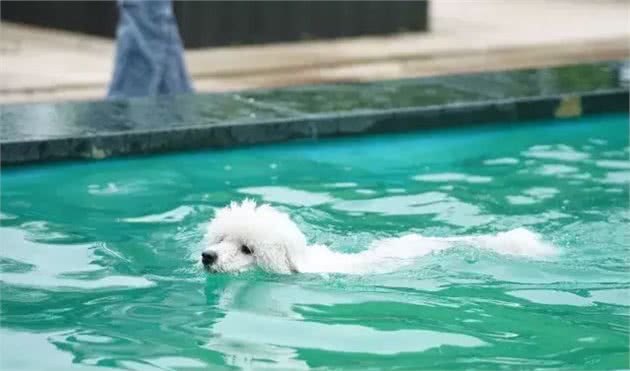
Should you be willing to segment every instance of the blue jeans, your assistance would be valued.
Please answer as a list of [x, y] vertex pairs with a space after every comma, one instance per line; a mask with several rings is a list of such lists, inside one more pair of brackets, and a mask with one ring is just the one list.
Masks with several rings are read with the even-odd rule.
[[120, 98], [144, 96], [166, 95], [193, 92], [192, 85], [186, 69], [183, 57], [183, 48], [174, 14], [171, 0], [118, 0], [119, 16], [117, 31], [117, 41], [114, 71], [107, 98]]

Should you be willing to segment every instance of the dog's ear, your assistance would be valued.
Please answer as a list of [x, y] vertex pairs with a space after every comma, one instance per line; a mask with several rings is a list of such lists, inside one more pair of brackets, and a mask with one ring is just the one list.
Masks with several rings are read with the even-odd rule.
[[270, 246], [257, 246], [253, 252], [259, 266], [263, 269], [270, 272], [287, 274], [292, 273], [297, 273], [298, 271], [297, 267], [294, 263], [287, 247], [280, 245], [274, 245]]
[[297, 268], [297, 267], [290, 256], [287, 253], [287, 260], [289, 264], [290, 273], [299, 273], [299, 271]]

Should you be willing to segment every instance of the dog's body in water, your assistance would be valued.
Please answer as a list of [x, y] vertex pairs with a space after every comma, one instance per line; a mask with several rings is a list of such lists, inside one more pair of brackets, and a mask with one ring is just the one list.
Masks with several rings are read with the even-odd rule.
[[538, 235], [524, 228], [520, 228], [492, 235], [461, 236], [453, 237], [427, 237], [417, 234], [408, 234], [402, 237], [390, 238], [374, 241], [367, 250], [358, 253], [348, 254], [334, 251], [323, 245], [308, 245], [304, 235], [288, 215], [266, 204], [258, 205], [253, 201], [246, 200], [241, 203], [233, 203], [217, 212], [208, 229], [208, 245], [201, 254], [201, 264], [208, 272], [241, 272], [257, 267], [269, 272], [285, 274], [296, 273], [335, 273], [358, 274], [369, 272], [384, 272], [393, 270], [399, 266], [412, 263], [414, 259], [434, 252], [440, 251], [459, 245], [469, 245], [477, 248], [491, 250], [498, 254], [542, 258], [557, 254], [555, 247], [542, 241]]

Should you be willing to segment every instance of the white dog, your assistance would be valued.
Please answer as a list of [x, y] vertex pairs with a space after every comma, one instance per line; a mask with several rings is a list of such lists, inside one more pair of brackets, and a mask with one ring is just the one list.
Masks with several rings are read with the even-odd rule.
[[525, 229], [521, 228], [492, 235], [453, 237], [426, 237], [416, 234], [411, 234], [401, 237], [376, 241], [365, 251], [353, 254], [346, 254], [333, 251], [322, 245], [308, 245], [305, 237], [295, 223], [285, 214], [266, 204], [258, 205], [253, 201], [246, 200], [239, 204], [234, 202], [229, 206], [219, 210], [209, 225], [208, 236], [209, 246], [201, 253], [201, 263], [208, 272], [241, 272], [257, 266], [266, 271], [285, 274], [301, 272], [308, 273], [356, 273], [389, 271], [401, 265], [411, 263], [414, 258], [462, 244], [488, 249], [500, 254], [525, 256], [535, 258], [540, 258], [555, 255], [557, 251], [553, 246], [545, 243], [535, 234]]

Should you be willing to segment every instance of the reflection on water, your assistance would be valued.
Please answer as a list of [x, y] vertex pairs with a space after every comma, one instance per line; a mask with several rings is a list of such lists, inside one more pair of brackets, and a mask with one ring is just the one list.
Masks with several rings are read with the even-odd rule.
[[1, 278], [4, 283], [20, 286], [40, 288], [76, 288], [92, 290], [102, 288], [134, 288], [151, 286], [153, 283], [145, 278], [121, 275], [99, 274], [105, 268], [93, 263], [94, 257], [92, 252], [97, 246], [80, 244], [72, 245], [58, 245], [41, 243], [30, 241], [23, 230], [11, 228], [0, 228], [0, 232], [3, 241], [2, 258], [5, 262]]
[[604, 183], [621, 184], [629, 184], [630, 182], [630, 171], [617, 171], [615, 172], [607, 172], [604, 179], [603, 180]]
[[[332, 291], [302, 287], [294, 285], [264, 282], [249, 283], [236, 282], [229, 284], [219, 295], [218, 308], [226, 314], [212, 326], [212, 339], [207, 346], [211, 349], [227, 353], [230, 365], [242, 367], [260, 367], [269, 361], [277, 368], [304, 368], [308, 365], [300, 361], [295, 349], [311, 348], [337, 352], [366, 353], [386, 355], [407, 352], [420, 352], [445, 345], [459, 347], [475, 347], [488, 345], [481, 340], [468, 335], [425, 330], [378, 330], [367, 325], [319, 323], [308, 320], [311, 314], [332, 311], [338, 305], [358, 306], [378, 303], [395, 305], [397, 299], [402, 303], [421, 305], [434, 305], [406, 300], [406, 295], [370, 293], [351, 293], [341, 296]], [[255, 349], [255, 359], [252, 355], [251, 349]]]
[[121, 220], [129, 223], [154, 223], [158, 222], [167, 223], [171, 223], [180, 222], [189, 215], [195, 211], [194, 207], [190, 206], [181, 206], [172, 210], [162, 213], [142, 216], [142, 217], [125, 218]]
[[[265, 344], [269, 339], [268, 333], [276, 333], [269, 345], [293, 348], [318, 348], [323, 350], [341, 352], [364, 352], [374, 354], [394, 354], [408, 352], [421, 352], [446, 345], [462, 347], [472, 347], [484, 345], [482, 341], [471, 336], [423, 330], [409, 330], [379, 331], [366, 326], [350, 325], [332, 325], [288, 320], [276, 318], [265, 318], [254, 314], [232, 311], [213, 327], [213, 335], [219, 338], [238, 343], [242, 346], [249, 342], [257, 344]], [[296, 334], [312, 334], [312, 336], [304, 337], [296, 336]]]
[[508, 292], [508, 294], [531, 301], [536, 303], [552, 305], [566, 305], [583, 306], [594, 305], [597, 303], [605, 303], [624, 306], [630, 306], [630, 289], [611, 289], [609, 290], [594, 290], [586, 293], [589, 295], [585, 297], [568, 292], [553, 290], [525, 290]]
[[364, 212], [377, 213], [385, 215], [434, 215], [435, 220], [441, 221], [453, 225], [466, 227], [483, 225], [491, 221], [493, 217], [481, 215], [479, 208], [473, 205], [462, 202], [453, 197], [441, 192], [429, 192], [416, 195], [394, 196], [361, 200], [344, 201], [336, 202], [332, 207], [336, 210], [340, 210], [350, 212]]
[[545, 164], [539, 168], [536, 172], [542, 175], [557, 175], [561, 176], [565, 174], [569, 174], [577, 172], [579, 170], [575, 167], [562, 164]]
[[524, 290], [520, 291], [507, 292], [509, 293], [507, 294], [539, 304], [554, 305], [562, 305], [583, 306], [592, 305], [592, 302], [588, 299], [569, 292], [565, 292], [554, 290]]
[[521, 153], [526, 157], [542, 159], [547, 159], [563, 161], [581, 161], [591, 157], [587, 153], [578, 151], [570, 146], [562, 144], [555, 145], [536, 145]]
[[439, 173], [435, 174], [429, 174], [417, 175], [412, 178], [417, 181], [432, 182], [457, 182], [480, 183], [488, 183], [492, 181], [492, 177], [482, 176], [470, 175], [459, 173]]
[[485, 165], [514, 165], [519, 163], [519, 161], [517, 158], [509, 157], [505, 157], [503, 158], [499, 158], [484, 160], [483, 163]]
[[[622, 369], [628, 366], [630, 289], [628, 270], [629, 173], [627, 116], [614, 116], [487, 130], [461, 130], [264, 147], [44, 167], [3, 170], [0, 221], [0, 325], [2, 370], [128, 369], [132, 370], [239, 369], [368, 369], [513, 370], [543, 368], [566, 369]], [[238, 275], [207, 275], [194, 265], [203, 246], [206, 227], [216, 208], [247, 197], [268, 202], [290, 214], [312, 243], [326, 244], [336, 251], [361, 252], [374, 240], [414, 233], [441, 237], [494, 234], [521, 227], [533, 230], [562, 252], [552, 259], [536, 260], [463, 245], [420, 257], [392, 271], [359, 275], [305, 274], [282, 276], [253, 271]]]
[[548, 187], [533, 187], [522, 191], [523, 195], [519, 195], [509, 196], [506, 197], [509, 203], [516, 205], [533, 204], [547, 199], [552, 198], [560, 192], [557, 189]]
[[616, 169], [630, 169], [630, 160], [623, 161], [617, 160], [602, 160], [598, 161], [595, 161], [595, 165], [599, 167], [605, 168]]
[[300, 190], [297, 190], [286, 187], [278, 186], [267, 186], [265, 187], [251, 187], [239, 189], [242, 194], [262, 196], [261, 197], [264, 201], [305, 207], [314, 206], [330, 202], [334, 199], [326, 193], [317, 193]]

